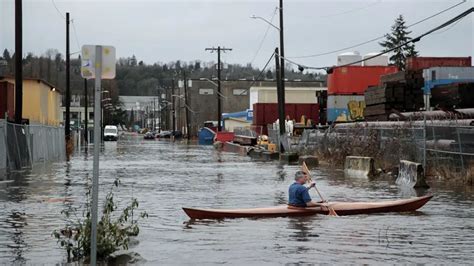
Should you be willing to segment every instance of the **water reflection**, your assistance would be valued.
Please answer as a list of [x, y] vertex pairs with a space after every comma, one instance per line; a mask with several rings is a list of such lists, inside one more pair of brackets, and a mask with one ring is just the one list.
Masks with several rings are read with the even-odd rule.
[[[294, 172], [300, 167], [283, 165], [276, 162], [255, 162], [244, 156], [216, 151], [212, 148], [164, 141], [143, 141], [142, 137], [128, 135], [116, 142], [106, 142], [101, 149], [100, 194], [104, 196], [117, 176], [123, 181], [118, 193], [125, 200], [131, 196], [138, 197], [140, 211], [145, 210], [150, 215], [141, 226], [137, 244], [132, 248], [148, 261], [163, 264], [214, 264], [227, 262], [233, 264], [266, 264], [309, 263], [334, 263], [335, 258], [340, 263], [355, 264], [359, 263], [378, 264], [392, 263], [401, 264], [429, 263], [446, 264], [469, 264], [474, 260], [474, 256], [470, 251], [474, 245], [474, 240], [468, 236], [474, 234], [472, 223], [474, 216], [472, 188], [431, 182], [432, 188], [428, 191], [417, 193], [432, 193], [436, 196], [419, 212], [398, 214], [366, 215], [333, 218], [322, 216], [295, 218], [249, 219], [232, 219], [217, 221], [190, 221], [181, 207], [214, 208], [241, 208], [274, 206], [286, 203], [288, 187], [293, 181]], [[85, 193], [92, 171], [92, 148], [86, 153], [84, 148], [67, 163], [50, 164], [8, 177], [8, 182], [0, 182], [0, 264], [16, 261], [37, 264], [56, 264], [65, 261], [65, 252], [59, 248], [50, 232], [65, 225], [60, 211], [80, 206], [86, 202]], [[411, 195], [412, 191], [404, 192], [390, 179], [367, 180], [344, 177], [344, 172], [321, 166], [311, 170], [319, 190], [329, 201], [354, 200], [367, 201], [396, 199]], [[311, 196], [317, 199], [314, 189]], [[387, 249], [386, 235], [390, 243]]]
[[314, 219], [315, 218], [310, 216], [308, 217], [292, 217], [288, 219], [288, 226], [287, 228], [291, 230], [292, 233], [288, 236], [291, 240], [302, 241], [300, 242], [305, 242], [310, 240], [310, 238], [319, 237], [319, 235], [315, 233], [313, 233], [314, 227], [313, 223]]
[[9, 233], [12, 243], [8, 244], [7, 247], [10, 248], [10, 252], [13, 254], [13, 258], [12, 262], [15, 263], [21, 264], [26, 262], [26, 259], [24, 257], [24, 253], [28, 246], [24, 238], [24, 234], [23, 232], [24, 228], [27, 224], [27, 218], [25, 213], [20, 211], [12, 211], [8, 216], [5, 223], [10, 225], [13, 230]]

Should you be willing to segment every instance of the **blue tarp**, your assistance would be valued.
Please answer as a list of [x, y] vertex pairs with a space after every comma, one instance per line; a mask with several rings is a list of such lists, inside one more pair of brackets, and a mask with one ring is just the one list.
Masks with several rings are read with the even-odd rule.
[[238, 112], [228, 113], [223, 113], [222, 115], [222, 119], [224, 120], [227, 118], [239, 118], [244, 119], [248, 121], [252, 121], [253, 119], [253, 110], [249, 109], [246, 109], [248, 110]]

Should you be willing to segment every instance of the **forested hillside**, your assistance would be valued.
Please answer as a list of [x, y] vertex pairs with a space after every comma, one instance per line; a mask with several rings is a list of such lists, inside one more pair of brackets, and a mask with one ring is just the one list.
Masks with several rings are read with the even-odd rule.
[[[117, 71], [115, 80], [104, 82], [104, 86], [115, 94], [126, 95], [156, 95], [156, 90], [170, 85], [171, 78], [182, 79], [182, 74], [184, 70], [189, 78], [212, 78], [217, 76], [216, 62], [202, 62], [197, 60], [189, 62], [177, 61], [165, 63], [158, 62], [153, 64], [147, 64], [133, 56], [130, 57], [117, 59]], [[56, 49], [49, 49], [43, 54], [38, 56], [31, 53], [27, 54], [23, 61], [23, 71], [25, 77], [41, 78], [53, 84], [63, 91], [65, 86], [65, 60], [64, 55], [60, 54]], [[224, 63], [221, 76], [223, 80], [228, 79], [254, 79], [258, 78], [261, 70], [250, 65], [228, 64]], [[80, 62], [78, 54], [71, 55], [71, 88], [72, 94], [83, 94], [84, 82], [80, 75]], [[5, 49], [0, 57], [3, 64], [0, 64], [0, 75], [14, 75], [14, 54]], [[325, 79], [325, 76], [317, 76], [313, 74], [304, 74], [288, 68], [286, 75], [287, 79], [316, 80]], [[259, 79], [273, 79], [275, 75], [274, 67], [270, 67], [263, 72]]]

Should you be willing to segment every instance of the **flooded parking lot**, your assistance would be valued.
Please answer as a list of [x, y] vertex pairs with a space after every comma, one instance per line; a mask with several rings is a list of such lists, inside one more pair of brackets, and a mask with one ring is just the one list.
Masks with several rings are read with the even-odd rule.
[[[416, 213], [364, 215], [342, 217], [318, 216], [298, 218], [246, 219], [215, 221], [190, 221], [181, 208], [185, 206], [218, 208], [263, 207], [286, 203], [288, 187], [298, 166], [281, 165], [277, 162], [256, 162], [247, 157], [215, 151], [212, 147], [157, 141], [146, 141], [138, 136], [127, 136], [116, 142], [106, 142], [101, 155], [100, 183], [102, 199], [117, 176], [122, 182], [117, 194], [124, 202], [136, 196], [140, 203], [140, 209], [149, 212], [149, 218], [142, 221], [140, 234], [130, 248], [138, 253], [150, 264], [243, 264], [328, 263], [334, 262], [347, 263], [471, 263], [474, 258], [472, 253], [474, 228], [473, 189], [449, 186], [444, 183], [432, 183], [432, 188], [419, 194], [433, 193], [435, 197]], [[92, 172], [92, 150], [88, 153], [81, 150], [68, 162], [38, 165], [33, 169], [6, 176], [0, 182], [0, 263], [22, 262], [52, 264], [66, 261], [65, 253], [50, 234], [65, 223], [60, 211], [85, 202], [86, 187]], [[358, 178], [345, 178], [342, 171], [321, 167], [313, 171], [319, 190], [331, 201], [369, 201], [415, 197], [417, 192], [398, 188], [393, 180], [370, 180]], [[311, 196], [317, 197], [313, 190]]]

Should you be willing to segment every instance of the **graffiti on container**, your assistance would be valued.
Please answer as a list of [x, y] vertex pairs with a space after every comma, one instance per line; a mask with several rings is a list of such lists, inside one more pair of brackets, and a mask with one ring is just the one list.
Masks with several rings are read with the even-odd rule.
[[363, 120], [364, 118], [364, 110], [366, 106], [365, 103], [365, 101], [358, 101], [352, 100], [348, 102], [348, 104], [349, 116], [350, 120]]

